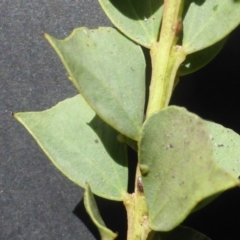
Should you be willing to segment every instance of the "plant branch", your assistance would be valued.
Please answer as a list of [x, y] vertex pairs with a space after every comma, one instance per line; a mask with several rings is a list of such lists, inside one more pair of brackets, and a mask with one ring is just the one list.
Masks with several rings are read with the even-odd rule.
[[143, 190], [139, 184], [139, 177], [141, 177], [141, 174], [139, 169], [139, 165], [138, 164], [136, 172], [135, 189], [134, 193], [130, 194], [126, 194], [123, 201], [124, 204], [127, 212], [128, 225], [127, 240], [146, 240], [151, 230], [149, 226], [149, 221], [146, 203], [145, 198], [143, 191]]
[[177, 72], [180, 65], [184, 60], [186, 56], [181, 47], [176, 45], [179, 37], [179, 33], [181, 30], [181, 17], [184, 4], [184, 0], [165, 0], [164, 4], [164, 8], [163, 17], [159, 41], [152, 45], [150, 51], [152, 63], [152, 75], [148, 105], [146, 117], [148, 117], [152, 114], [167, 106], [169, 102], [172, 93]]

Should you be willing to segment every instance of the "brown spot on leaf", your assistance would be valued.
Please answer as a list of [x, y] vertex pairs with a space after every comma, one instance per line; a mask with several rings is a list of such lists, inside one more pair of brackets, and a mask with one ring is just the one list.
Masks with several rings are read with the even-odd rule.
[[173, 145], [171, 143], [169, 144], [164, 148], [167, 149], [173, 148]]

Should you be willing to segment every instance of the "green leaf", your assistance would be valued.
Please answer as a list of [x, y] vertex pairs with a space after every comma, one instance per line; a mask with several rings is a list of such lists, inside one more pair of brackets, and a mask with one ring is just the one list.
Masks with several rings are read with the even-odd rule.
[[218, 42], [206, 48], [191, 54], [187, 56], [185, 60], [181, 65], [178, 71], [179, 76], [183, 76], [194, 72], [198, 70], [208, 64], [220, 51], [224, 45], [227, 39], [227, 37]]
[[[213, 149], [215, 160], [218, 166], [228, 172], [232, 174], [237, 179], [239, 179], [240, 173], [240, 136], [232, 130], [228, 128], [226, 128], [219, 124], [213, 122], [207, 121], [205, 121], [207, 125], [213, 145]], [[196, 211], [204, 207], [211, 202], [221, 195], [221, 193], [220, 193], [203, 200], [194, 210], [195, 211]]]
[[85, 191], [84, 196], [84, 203], [86, 210], [91, 218], [93, 222], [98, 229], [102, 240], [114, 240], [117, 236], [117, 234], [108, 229], [103, 221], [99, 211], [94, 197], [90, 187], [88, 183], [86, 183]]
[[195, 230], [188, 227], [180, 226], [169, 232], [166, 232], [156, 233], [153, 239], [151, 240], [212, 240], [209, 238], [205, 235]]
[[209, 133], [204, 121], [197, 116], [187, 111], [183, 108], [173, 106], [165, 109], [153, 115], [144, 123], [141, 140], [139, 146], [139, 155], [140, 163], [148, 167], [148, 174], [142, 176], [143, 186], [150, 218], [151, 228], [156, 231], [168, 231], [174, 228], [182, 222], [192, 210], [201, 200], [214, 194], [236, 186], [238, 182], [235, 177], [219, 168], [215, 161], [211, 141], [209, 137]]
[[219, 193], [212, 195], [211, 196], [206, 198], [199, 202], [196, 206], [192, 211], [193, 214], [195, 212], [198, 211], [206, 206], [212, 202], [219, 197], [222, 193], [221, 191], [220, 193]]
[[210, 46], [214, 44], [224, 38], [240, 24], [240, 2], [235, 0], [209, 0], [186, 0], [185, 7], [185, 14], [183, 22], [183, 40], [182, 44], [186, 53], [189, 54], [200, 50]]
[[163, 4], [163, 0], [150, 0], [146, 1], [132, 0], [99, 0], [99, 2], [108, 17], [117, 28], [134, 41], [145, 47], [150, 48], [151, 45], [158, 40], [159, 31], [162, 17]]
[[60, 103], [48, 110], [41, 112], [30, 112], [14, 114], [15, 118], [24, 125], [24, 126], [34, 138], [42, 149], [53, 163], [64, 175], [77, 184], [84, 187], [86, 180], [91, 185], [94, 193], [102, 197], [114, 200], [122, 200], [122, 196], [126, 192], [128, 177], [127, 162], [126, 145], [117, 141], [117, 132], [95, 115], [94, 111], [90, 108], [81, 95], [77, 95]]
[[239, 178], [240, 174], [240, 136], [232, 130], [228, 128], [226, 128], [219, 124], [213, 122], [207, 121], [206, 122], [206, 123], [210, 133], [210, 139], [212, 140], [213, 146], [214, 156], [219, 167], [232, 174], [237, 179]]
[[143, 119], [145, 98], [145, 60], [141, 48], [112, 28], [100, 28], [96, 30], [90, 30], [86, 28], [80, 28], [74, 30], [72, 34], [64, 40], [58, 40], [48, 35], [46, 37], [61, 59], [69, 74], [71, 79], [79, 91], [88, 103], [101, 118], [114, 128], [124, 135], [135, 140], [139, 139], [138, 138]]

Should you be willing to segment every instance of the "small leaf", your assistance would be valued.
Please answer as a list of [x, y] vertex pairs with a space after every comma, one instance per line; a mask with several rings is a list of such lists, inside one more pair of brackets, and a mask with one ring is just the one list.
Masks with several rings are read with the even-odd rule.
[[207, 127], [204, 122], [197, 116], [187, 111], [183, 108], [173, 106], [165, 109], [151, 116], [144, 124], [142, 132], [142, 136], [139, 146], [139, 154], [140, 164], [147, 166], [149, 170], [148, 174], [142, 176], [143, 186], [152, 229], [156, 231], [170, 231], [182, 222], [197, 204], [203, 199], [217, 193], [238, 185], [236, 178], [218, 167], [215, 161], [212, 148], [212, 145]]
[[240, 136], [232, 130], [228, 128], [226, 128], [219, 124], [213, 122], [207, 121], [206, 122], [206, 123], [210, 133], [210, 139], [212, 140], [213, 146], [214, 156], [219, 167], [232, 174], [237, 179], [239, 178], [240, 174]]
[[151, 240], [212, 240], [205, 235], [195, 230], [188, 227], [180, 226], [169, 232], [165, 232], [157, 233], [155, 234], [153, 239]]
[[98, 229], [102, 240], [114, 240], [117, 236], [117, 234], [108, 229], [103, 221], [99, 211], [94, 197], [90, 187], [88, 183], [86, 183], [85, 191], [84, 196], [84, 203], [86, 210], [91, 218], [93, 222]]
[[181, 65], [178, 71], [179, 76], [183, 76], [194, 72], [198, 70], [208, 64], [221, 50], [225, 43], [227, 39], [227, 37], [212, 45], [211, 46], [196, 52], [195, 52], [187, 56], [185, 60]]
[[72, 34], [64, 40], [58, 40], [46, 34], [46, 37], [59, 56], [67, 70], [74, 84], [89, 104], [100, 117], [110, 125], [124, 135], [135, 140], [139, 139], [138, 138], [143, 119], [145, 98], [145, 60], [141, 48], [112, 28], [100, 28], [96, 30], [90, 30], [86, 28], [80, 28], [74, 30]]
[[188, 0], [185, 4], [185, 14], [183, 22], [183, 42], [182, 44], [186, 53], [189, 54], [200, 50], [210, 46], [214, 44], [224, 38], [240, 24], [240, 2], [233, 0], [209, 0]]
[[91, 184], [93, 192], [97, 195], [114, 200], [122, 200], [123, 195], [127, 189], [128, 173], [127, 166], [126, 145], [117, 141], [117, 132], [95, 115], [94, 111], [89, 107], [81, 95], [77, 95], [60, 103], [48, 110], [41, 112], [30, 112], [14, 114], [15, 118], [22, 123], [56, 167], [67, 177], [78, 185], [85, 187], [86, 181]]
[[147, 48], [150, 48], [151, 45], [158, 40], [159, 31], [162, 17], [163, 4], [163, 0], [150, 0], [146, 1], [132, 0], [99, 0], [99, 2], [106, 14], [115, 26], [127, 36], [134, 41]]

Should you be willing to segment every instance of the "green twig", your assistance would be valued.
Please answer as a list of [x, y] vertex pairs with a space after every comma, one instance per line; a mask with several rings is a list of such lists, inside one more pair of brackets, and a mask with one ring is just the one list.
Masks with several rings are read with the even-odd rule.
[[165, 107], [168, 105], [172, 92], [174, 86], [174, 82], [176, 77], [177, 71], [180, 65], [184, 60], [186, 56], [181, 47], [176, 45], [178, 40], [179, 34], [181, 30], [181, 17], [184, 4], [184, 0], [164, 0], [164, 8], [163, 17], [159, 41], [155, 43], [151, 46], [152, 72], [152, 76], [150, 88], [150, 93], [147, 111], [147, 117]]
[[123, 202], [127, 211], [128, 225], [127, 240], [146, 240], [148, 236], [151, 231], [149, 221], [148, 215], [145, 198], [143, 191], [143, 189], [139, 182], [139, 178], [141, 178], [141, 174], [139, 168], [139, 166], [137, 166], [135, 185], [135, 189], [134, 193], [125, 195], [124, 198]]

